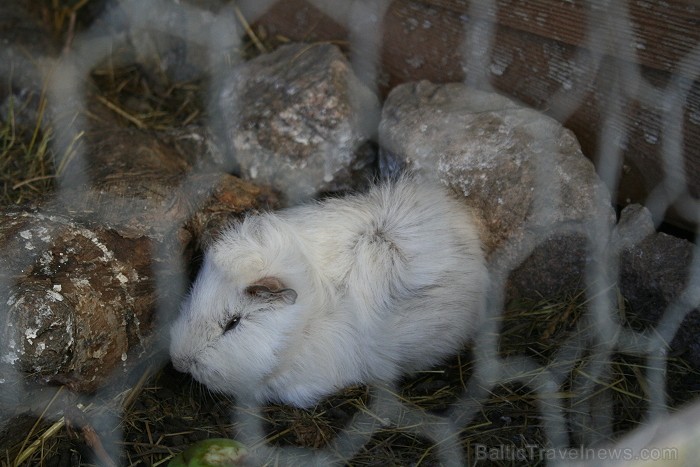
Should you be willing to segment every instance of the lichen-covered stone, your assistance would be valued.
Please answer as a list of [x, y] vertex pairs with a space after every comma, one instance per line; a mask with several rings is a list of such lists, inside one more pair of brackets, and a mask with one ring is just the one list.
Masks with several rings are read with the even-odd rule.
[[94, 390], [111, 371], [130, 356], [144, 351], [154, 315], [154, 280], [151, 268], [151, 242], [147, 237], [123, 238], [113, 231], [98, 226], [82, 225], [60, 215], [49, 215], [34, 211], [3, 212], [0, 242], [4, 247], [2, 253], [4, 294], [5, 302], [1, 304], [2, 332], [0, 363], [42, 379], [64, 383], [81, 390]]

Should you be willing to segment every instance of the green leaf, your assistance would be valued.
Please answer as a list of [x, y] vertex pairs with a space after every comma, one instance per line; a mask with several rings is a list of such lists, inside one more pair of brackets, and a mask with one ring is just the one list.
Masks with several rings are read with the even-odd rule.
[[175, 457], [168, 463], [168, 467], [214, 467], [235, 466], [242, 465], [247, 455], [248, 451], [244, 445], [232, 439], [214, 438], [197, 442]]

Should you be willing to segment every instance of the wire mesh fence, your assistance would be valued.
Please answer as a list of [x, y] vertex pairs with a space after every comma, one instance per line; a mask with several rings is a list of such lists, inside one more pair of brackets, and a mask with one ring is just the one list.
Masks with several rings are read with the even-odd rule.
[[[372, 439], [388, 427], [427, 440], [432, 462], [440, 465], [544, 463], [554, 465], [615, 463], [618, 459], [636, 465], [647, 459], [692, 466], [697, 455], [698, 423], [688, 415], [698, 412], [697, 402], [670, 419], [667, 380], [669, 372], [669, 345], [686, 317], [700, 306], [700, 254], [696, 237], [684, 290], [667, 307], [657, 325], [643, 330], [634, 329], [620, 320], [619, 276], [621, 254], [628, 244], [612, 241], [617, 231], [602, 218], [584, 225], [587, 261], [578, 323], [545, 361], [524, 353], [501, 353], [508, 276], [519, 264], [493, 262], [486, 319], [473, 341], [473, 368], [461, 391], [444, 411], [429, 411], [407, 401], [398, 386], [370, 388], [365, 404], [323, 447], [316, 449], [277, 445], [268, 438], [263, 407], [234, 406], [229, 418], [239, 440], [255, 448], [255, 463], [314, 465], [345, 464], [356, 458]], [[225, 3], [215, 11], [183, 2], [161, 0], [148, 2], [124, 0], [108, 3], [94, 21], [72, 39], [72, 45], [59, 55], [42, 57], [36, 69], [13, 57], [14, 73], [44, 89], [47, 106], [44, 126], [52, 128], [50, 144], [57, 175], [53, 197], [70, 206], [89, 196], [83, 188], [89, 186], [86, 149], [82, 137], [88, 130], [89, 75], [104, 63], [115, 59], [115, 51], [126, 48], [134, 52], [126, 61], [154, 53], [147, 41], [139, 42], [139, 33], [148, 32], [158, 38], [160, 51], [175, 49], [184, 42], [197, 54], [192, 60], [208, 71], [203, 126], [212, 134], [221, 136], [224, 117], [217, 94], [235, 66], [244, 60], [244, 41], [254, 37], [249, 25], [276, 3], [271, 0]], [[612, 70], [598, 144], [594, 156], [600, 180], [614, 193], [621, 177], [630, 106], [640, 104], [658, 113], [663, 175], [644, 201], [657, 228], [671, 207], [690, 225], [700, 225], [700, 205], [688, 185], [689, 175], [684, 156], [683, 134], [691, 91], [700, 73], [700, 46], [694, 46], [679, 60], [674, 74], [662, 84], [649, 82], [638, 63], [639, 38], [629, 10], [631, 2], [583, 2], [588, 19], [584, 44], [568, 64], [577, 67], [580, 81], [554, 91], [542, 107], [564, 123], [587, 99], [586, 77], [592, 79], [602, 69]], [[381, 81], [382, 21], [392, 2], [309, 0], [311, 4], [348, 30], [349, 59], [356, 75], [378, 95]], [[465, 445], [464, 432], [480, 415], [499, 387], [526, 387], [542, 431], [542, 444]], [[493, 76], [503, 64], [494, 59], [497, 38], [493, 18], [508, 4], [484, 0], [469, 5], [461, 49], [467, 86], [493, 91]], [[615, 401], [608, 388], [616, 376], [620, 358], [635, 359], [644, 393], [638, 434], [611, 445], [620, 433], [615, 427]], [[167, 348], [168, 321], [190, 281], [184, 272], [174, 279], [172, 274], [161, 274], [155, 280], [158, 316], [151, 349]], [[136, 377], [99, 391], [84, 401], [99, 426], [119, 427], [123, 414], [105, 402], [136, 384]], [[28, 384], [12, 364], [13, 342], [2, 342], [4, 364], [1, 385], [5, 404], [27, 405]], [[20, 240], [1, 246], [4, 252], [22, 251], [18, 262], [2, 276], [8, 301], [18, 286], [11, 279], [37, 260], [38, 252], [25, 251]], [[121, 453], [123, 426], [101, 434], [110, 452]], [[156, 349], [137, 358], [134, 367], [164, 365], [167, 357]], [[202, 169], [196, 168], [179, 181], [179, 187], [201, 185]], [[669, 430], [661, 440], [642, 437], [655, 423]], [[547, 167], [541, 167], [536, 189], [543, 192], [549, 182]], [[219, 159], [221, 171], [235, 170], [235, 159]], [[203, 204], [208, 192], [204, 186], [199, 195], [188, 201], [194, 205]], [[538, 208], [546, 212], [557, 200], [537, 199]], [[13, 44], [4, 44], [8, 57], [23, 55]], [[371, 109], [364, 119], [378, 122], [378, 109]], [[134, 203], [134, 214], [144, 206]]]

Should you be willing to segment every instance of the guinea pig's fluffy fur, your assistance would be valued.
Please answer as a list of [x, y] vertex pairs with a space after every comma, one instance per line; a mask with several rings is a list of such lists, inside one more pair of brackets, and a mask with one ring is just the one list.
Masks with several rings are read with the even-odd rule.
[[395, 182], [380, 184], [366, 193], [249, 217], [227, 229], [206, 253], [203, 266], [172, 330], [170, 351], [174, 367], [189, 374], [212, 389], [260, 403], [276, 401], [304, 408], [314, 404], [319, 399], [349, 385], [394, 380], [404, 373], [428, 368], [460, 350], [468, 342], [483, 312], [487, 275], [482, 248], [469, 210], [441, 187], [404, 177]]

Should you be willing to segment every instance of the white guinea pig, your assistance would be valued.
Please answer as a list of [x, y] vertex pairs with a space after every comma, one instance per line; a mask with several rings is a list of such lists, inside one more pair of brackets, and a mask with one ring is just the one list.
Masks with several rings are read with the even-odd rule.
[[249, 217], [225, 230], [205, 255], [203, 266], [172, 330], [170, 352], [175, 369], [189, 373], [213, 390], [229, 393], [257, 403], [276, 401], [300, 407], [312, 406], [319, 399], [349, 385], [394, 380], [404, 373], [425, 369], [458, 352], [470, 338], [481, 315], [488, 281], [481, 244], [469, 210], [441, 187], [402, 177], [397, 181], [376, 186], [366, 193]]

